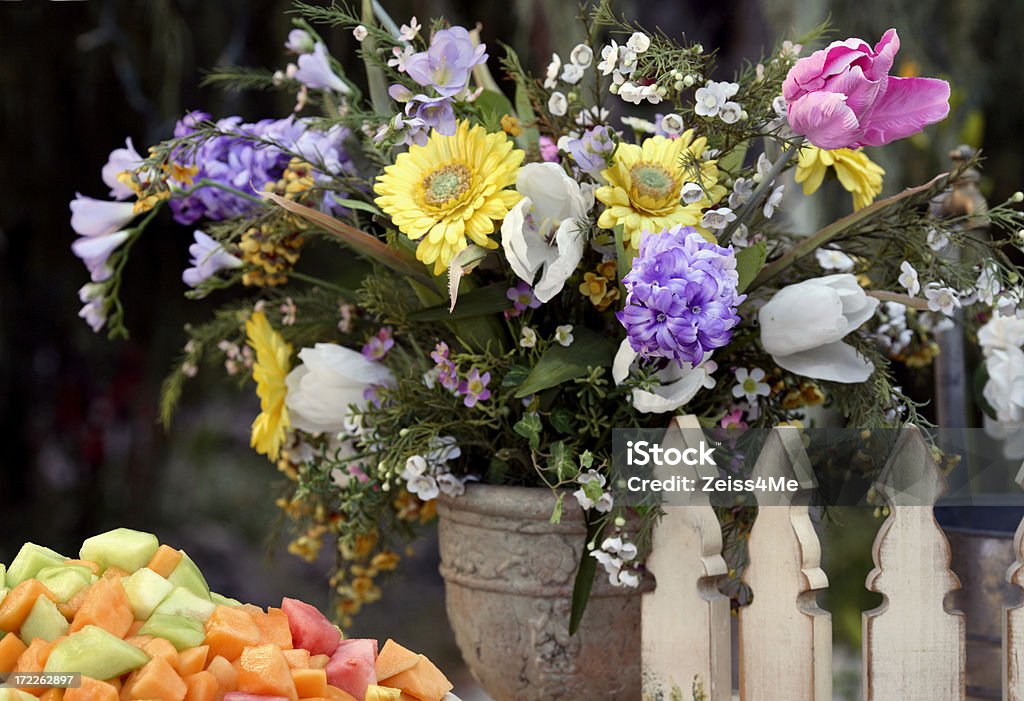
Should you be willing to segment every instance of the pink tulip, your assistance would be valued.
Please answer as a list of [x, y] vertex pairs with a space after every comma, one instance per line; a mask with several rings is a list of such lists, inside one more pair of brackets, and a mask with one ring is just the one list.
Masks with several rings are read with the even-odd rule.
[[806, 136], [811, 143], [823, 149], [856, 148], [863, 146], [880, 146], [911, 135], [945, 118], [948, 114], [950, 89], [947, 81], [931, 78], [889, 76], [899, 46], [899, 39], [895, 29], [889, 29], [873, 49], [863, 40], [854, 38], [836, 42], [795, 63], [783, 84], [783, 95], [786, 101], [789, 125], [794, 132]]

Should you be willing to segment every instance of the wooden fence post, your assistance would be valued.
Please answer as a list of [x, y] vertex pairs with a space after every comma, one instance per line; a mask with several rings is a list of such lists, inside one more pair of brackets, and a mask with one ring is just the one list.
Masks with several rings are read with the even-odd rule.
[[746, 701], [832, 701], [831, 654], [831, 615], [817, 606], [816, 594], [828, 587], [827, 577], [820, 567], [821, 547], [808, 512], [808, 503], [816, 483], [798, 428], [782, 427], [771, 430], [752, 473], [752, 479], [796, 479], [799, 487], [796, 492], [756, 491], [759, 510], [749, 540], [749, 564], [743, 579], [753, 589], [753, 602], [739, 612], [740, 662], [740, 699]]
[[934, 518], [933, 506], [946, 488], [945, 480], [918, 427], [909, 426], [904, 428], [875, 488], [890, 504], [890, 513], [876, 537], [873, 549], [875, 568], [867, 577], [867, 589], [883, 594], [884, 600], [879, 607], [863, 614], [864, 689], [866, 701], [961, 701], [965, 694], [965, 620], [961, 612], [945, 610], [944, 601], [947, 594], [961, 585], [951, 569], [949, 544]]
[[[642, 636], [643, 700], [674, 699], [673, 688], [677, 688], [684, 699], [691, 699], [692, 690], [700, 688], [704, 701], [726, 701], [731, 699], [731, 652], [729, 599], [717, 590], [718, 581], [728, 572], [722, 554], [722, 535], [720, 525], [706, 495], [698, 492], [691, 495], [691, 505], [668, 507], [652, 534], [653, 548], [646, 567], [656, 578], [656, 588], [642, 597]], [[695, 416], [675, 417], [666, 434], [661, 446], [681, 449], [698, 446], [705, 437]], [[686, 476], [698, 477], [699, 469], [694, 466]], [[665, 477], [656, 470], [655, 478]]]
[[[1005, 608], [1002, 623], [1003, 697], [1003, 701], [1024, 701], [1024, 603]], [[1022, 519], [1015, 533], [1014, 546], [1015, 561], [1010, 567], [1007, 574], [1007, 581], [1024, 590], [1024, 519]], [[1024, 488], [1024, 464], [1015, 479]]]

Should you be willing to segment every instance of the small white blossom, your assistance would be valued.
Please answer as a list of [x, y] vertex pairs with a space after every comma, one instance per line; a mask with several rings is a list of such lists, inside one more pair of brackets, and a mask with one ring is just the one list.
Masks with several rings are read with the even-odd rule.
[[681, 200], [688, 205], [696, 203], [705, 198], [705, 191], [700, 185], [694, 182], [686, 182], [681, 189]]
[[620, 48], [613, 38], [609, 44], [601, 49], [601, 60], [596, 68], [606, 76], [611, 74], [618, 68], [619, 54]]
[[783, 198], [784, 190], [785, 185], [779, 185], [773, 189], [773, 190], [766, 200], [763, 206], [763, 213], [766, 219], [770, 219], [774, 214], [777, 207]]
[[575, 46], [570, 53], [570, 59], [571, 63], [585, 69], [592, 65], [594, 54], [590, 46], [581, 43]]
[[[739, 85], [735, 83], [718, 82], [709, 80], [703, 87], [697, 89], [695, 96], [695, 113], [700, 116], [711, 117], [718, 116], [721, 109], [738, 91]], [[739, 118], [737, 105], [736, 119]]]
[[407, 481], [406, 485], [406, 489], [423, 501], [430, 501], [437, 498], [440, 492], [437, 482], [433, 476], [427, 475], [418, 475]]
[[662, 117], [660, 125], [662, 130], [666, 133], [673, 136], [680, 134], [684, 130], [685, 126], [682, 117], [675, 113], [668, 113]]
[[652, 134], [656, 132], [656, 126], [648, 120], [633, 116], [625, 116], [620, 120], [623, 125], [631, 128], [638, 133], [650, 133]]
[[395, 47], [392, 48], [393, 57], [387, 61], [388, 66], [394, 67], [400, 72], [405, 72], [405, 61], [415, 53], [413, 47], [408, 45], [403, 48]]
[[636, 85], [631, 82], [627, 82], [622, 84], [619, 88], [618, 94], [621, 99], [626, 102], [639, 105], [643, 99], [641, 87]]
[[428, 464], [425, 457], [418, 455], [414, 455], [407, 458], [401, 477], [407, 481], [419, 476], [426, 474], [428, 468]]
[[828, 249], [820, 248], [815, 253], [818, 263], [823, 270], [835, 270], [841, 272], [847, 272], [853, 269], [855, 262], [851, 257], [839, 250], [835, 249]]
[[[606, 483], [605, 477], [592, 468], [579, 475], [575, 481], [583, 486], [572, 494], [584, 510], [594, 509], [601, 513], [608, 513], [613, 508], [613, 499], [611, 494], [603, 490]], [[591, 499], [588, 495], [588, 486], [591, 495], [600, 488], [602, 494], [596, 499]], [[597, 487], [590, 486], [593, 482]]]
[[572, 333], [573, 325], [566, 324], [568, 325], [560, 325], [556, 327], [555, 335], [554, 338], [557, 343], [564, 347], [570, 346], [574, 341], [574, 337]]
[[536, 331], [530, 327], [523, 327], [521, 331], [521, 338], [519, 342], [520, 346], [524, 348], [533, 348], [536, 346], [538, 338]]
[[784, 96], [778, 95], [773, 99], [772, 106], [773, 111], [775, 112], [778, 118], [785, 118], [787, 115], [787, 103]]
[[618, 584], [625, 587], [634, 588], [639, 587], [639, 576], [636, 571], [629, 569], [631, 570], [620, 570], [618, 573]]
[[738, 368], [734, 371], [737, 383], [732, 389], [732, 393], [735, 398], [745, 398], [751, 405], [756, 404], [760, 396], [768, 396], [771, 390], [769, 385], [763, 381], [766, 376], [765, 371], [759, 368], [748, 369], [744, 368]]
[[353, 30], [353, 35], [355, 39], [359, 42], [363, 42], [368, 35], [368, 31], [366, 27], [362, 25], [357, 25]]
[[940, 251], [947, 247], [949, 243], [949, 236], [944, 232], [937, 229], [930, 229], [927, 234], [927, 245], [934, 251]]
[[733, 101], [728, 101], [721, 105], [718, 112], [720, 119], [727, 124], [734, 124], [742, 118], [743, 111], [740, 105]]
[[995, 300], [1002, 291], [1002, 287], [998, 271], [994, 265], [984, 265], [975, 284], [975, 289], [977, 294], [977, 298], [989, 306], [993, 306]]
[[577, 125], [589, 127], [597, 124], [601, 124], [606, 122], [610, 114], [608, 109], [598, 106], [591, 107], [593, 108], [581, 110], [576, 116], [575, 121]]
[[907, 261], [903, 261], [900, 267], [901, 273], [898, 279], [899, 284], [903, 286], [911, 297], [915, 296], [920, 292], [921, 288], [917, 270]]
[[561, 75], [561, 80], [569, 84], [575, 85], [581, 80], [584, 74], [584, 69], [581, 67], [573, 63], [569, 63], [564, 65]]
[[751, 179], [740, 177], [733, 182], [733, 190], [730, 194], [728, 201], [729, 205], [732, 209], [737, 209], [749, 199], [753, 192], [755, 183]]
[[556, 54], [552, 54], [552, 59], [546, 70], [544, 83], [543, 84], [545, 88], [550, 89], [556, 87], [557, 81], [562, 64], [560, 57]]
[[762, 182], [772, 169], [772, 163], [769, 159], [766, 154], [762, 152], [759, 156], [755, 164], [755, 174], [751, 177], [756, 184]]
[[422, 26], [414, 15], [408, 24], [403, 24], [400, 29], [399, 38], [403, 41], [410, 42], [414, 40], [422, 27]]
[[556, 91], [551, 94], [548, 103], [548, 108], [552, 115], [557, 116], [564, 116], [568, 110], [568, 101], [566, 97], [563, 93]]
[[961, 303], [957, 291], [952, 288], [940, 285], [935, 283], [930, 283], [925, 290], [925, 296], [928, 301], [928, 309], [934, 312], [940, 312], [947, 316], [951, 316], [957, 308], [961, 308]]
[[722, 230], [726, 228], [731, 222], [736, 220], [736, 215], [729, 207], [721, 207], [720, 208], [709, 210], [705, 213], [702, 219], [702, 226], [709, 229]]
[[640, 54], [645, 52], [650, 48], [651, 40], [649, 36], [641, 32], [634, 32], [625, 45], [628, 49], [636, 54]]
[[465, 493], [465, 482], [449, 472], [438, 474], [435, 479], [440, 492], [451, 497], [458, 497]]

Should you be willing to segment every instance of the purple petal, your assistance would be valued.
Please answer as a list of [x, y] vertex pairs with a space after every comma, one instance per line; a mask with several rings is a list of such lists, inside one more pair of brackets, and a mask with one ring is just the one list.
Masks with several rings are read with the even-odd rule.
[[879, 146], [915, 134], [925, 127], [943, 120], [948, 115], [949, 107], [950, 88], [947, 82], [939, 79], [912, 77], [889, 77], [886, 91], [873, 108], [860, 140], [860, 145]]
[[827, 149], [849, 148], [856, 147], [859, 127], [856, 115], [846, 104], [845, 96], [835, 93], [816, 92], [807, 94], [788, 105], [788, 114], [789, 124], [795, 133], [805, 135], [811, 143], [820, 148]]

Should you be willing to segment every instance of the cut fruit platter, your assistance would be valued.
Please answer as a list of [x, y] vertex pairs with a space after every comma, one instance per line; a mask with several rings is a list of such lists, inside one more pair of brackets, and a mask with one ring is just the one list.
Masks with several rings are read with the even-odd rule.
[[389, 639], [380, 647], [375, 639], [347, 639], [315, 606], [286, 597], [279, 608], [264, 609], [211, 592], [201, 571], [185, 552], [161, 544], [153, 534], [122, 528], [86, 539], [76, 560], [44, 547], [27, 542], [7, 568], [0, 563], [0, 682], [0, 701], [456, 701], [449, 681], [431, 661]]

